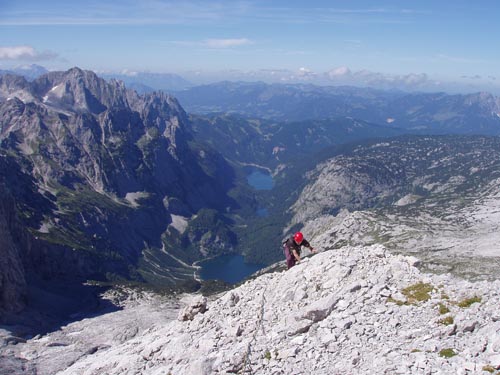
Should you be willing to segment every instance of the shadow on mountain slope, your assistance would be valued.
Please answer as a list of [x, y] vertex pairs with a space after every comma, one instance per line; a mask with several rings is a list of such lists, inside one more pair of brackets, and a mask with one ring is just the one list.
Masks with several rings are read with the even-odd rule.
[[107, 287], [77, 284], [73, 282], [36, 280], [38, 281], [29, 284], [27, 296], [27, 307], [23, 312], [15, 314], [5, 314], [2, 320], [3, 325], [0, 329], [4, 329], [17, 338], [27, 339], [39, 335], [44, 335], [50, 332], [58, 330], [63, 326], [75, 321], [120, 310], [121, 308], [115, 305], [111, 301], [99, 298], [101, 294], [108, 289]]

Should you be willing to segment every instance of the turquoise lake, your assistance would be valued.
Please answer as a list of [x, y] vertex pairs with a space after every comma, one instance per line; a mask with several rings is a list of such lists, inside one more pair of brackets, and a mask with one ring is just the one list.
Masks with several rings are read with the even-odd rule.
[[271, 190], [274, 186], [274, 182], [272, 177], [269, 173], [264, 171], [260, 169], [253, 169], [251, 173], [247, 177], [247, 181], [254, 189], [259, 190]]
[[244, 262], [244, 257], [237, 254], [232, 254], [230, 255], [224, 255], [199, 263], [201, 267], [200, 276], [203, 280], [222, 280], [228, 283], [233, 284], [241, 281], [265, 266], [261, 264], [249, 264]]

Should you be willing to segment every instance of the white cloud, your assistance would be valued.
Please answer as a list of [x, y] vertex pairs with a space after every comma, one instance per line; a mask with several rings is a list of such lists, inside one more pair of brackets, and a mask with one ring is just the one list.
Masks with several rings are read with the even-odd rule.
[[33, 58], [36, 53], [33, 47], [27, 46], [16, 46], [12, 47], [0, 47], [0, 59], [5, 60], [13, 60], [29, 58]]
[[350, 69], [349, 68], [345, 66], [341, 66], [341, 67], [336, 68], [329, 71], [327, 74], [330, 78], [345, 76], [349, 76], [351, 73]]
[[411, 73], [404, 75], [394, 75], [366, 70], [352, 71], [347, 66], [343, 66], [332, 69], [324, 74], [325, 78], [330, 82], [334, 84], [361, 85], [365, 85], [382, 88], [418, 89], [424, 87], [433, 83], [425, 73], [415, 74], [416, 73]]
[[308, 68], [302, 67], [298, 69], [297, 76], [302, 79], [312, 79], [316, 77], [318, 75]]
[[133, 71], [128, 69], [125, 69], [121, 71], [121, 75], [122, 74], [126, 76], [133, 77], [138, 75], [139, 73], [137, 71]]
[[246, 7], [242, 7], [241, 2], [230, 2], [221, 5], [218, 1], [213, 3], [200, 0], [187, 0], [183, 1], [169, 0], [149, 0], [145, 1], [125, 0], [120, 1], [112, 0], [88, 0], [84, 2], [59, 1], [57, 6], [46, 5], [43, 1], [33, 2], [27, 5], [20, 1], [11, 9], [2, 9], [0, 20], [0, 25], [14, 25], [18, 26], [31, 25], [86, 25], [90, 26], [97, 25], [168, 25], [209, 23], [209, 24], [227, 19], [231, 20], [245, 12]]
[[479, 75], [478, 74], [471, 76], [467, 76], [465, 75], [460, 78], [466, 79], [473, 80], [479, 80], [483, 78]]
[[453, 93], [459, 93], [481, 91], [489, 91], [496, 94], [500, 92], [500, 86], [496, 83], [500, 80], [493, 76], [488, 77], [488, 81], [477, 80], [472, 77], [465, 81], [444, 81], [433, 78], [425, 73], [391, 74], [364, 70], [352, 70], [346, 66], [341, 66], [322, 73], [315, 72], [305, 67], [296, 70], [280, 69], [265, 69], [244, 71], [238, 70], [211, 72], [203, 72], [191, 73], [185, 77], [198, 84], [210, 83], [224, 80], [243, 81], [261, 81], [269, 83], [311, 83], [316, 85], [370, 87], [381, 89], [395, 89], [410, 92], [430, 92], [443, 91]]
[[21, 60], [34, 61], [47, 60], [52, 59], [56, 57], [55, 53], [49, 51], [45, 51], [41, 52], [37, 50], [30, 46], [9, 46], [5, 47], [0, 47], [0, 60]]
[[250, 40], [246, 38], [240, 38], [236, 39], [208, 39], [203, 42], [203, 45], [210, 48], [222, 48], [220, 49], [226, 48], [237, 47], [245, 45], [253, 44], [254, 43]]
[[293, 5], [287, 6], [277, 6], [270, 2], [259, 2], [248, 0], [217, 1], [187, 0], [180, 1], [172, 0], [147, 0], [143, 1], [125, 0], [88, 0], [84, 2], [59, 1], [57, 7], [50, 7], [42, 1], [32, 2], [27, 5], [18, 0], [15, 11], [3, 10], [0, 25], [108, 25], [195, 24], [220, 24], [225, 21], [235, 24], [247, 21], [298, 23], [352, 23], [356, 24], [370, 22], [389, 23], [400, 22], [415, 14], [412, 10], [369, 8], [364, 9], [319, 7], [315, 6], [297, 8]]

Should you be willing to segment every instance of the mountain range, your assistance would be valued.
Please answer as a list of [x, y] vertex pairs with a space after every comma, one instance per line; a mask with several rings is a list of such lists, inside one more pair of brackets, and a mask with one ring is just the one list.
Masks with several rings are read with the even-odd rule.
[[[136, 92], [117, 79], [105, 80], [92, 72], [74, 68], [64, 72], [49, 72], [31, 80], [9, 73], [0, 75], [0, 319], [5, 326], [0, 327], [0, 372], [13, 373], [229, 373], [411, 373], [430, 373], [438, 368], [445, 374], [495, 372], [500, 366], [498, 273], [500, 201], [500, 146], [497, 97], [484, 93], [466, 95], [412, 94], [345, 87], [224, 83], [178, 91], [178, 99], [161, 91]], [[207, 299], [178, 291], [220, 291], [220, 284], [198, 281], [198, 261], [236, 252], [268, 266], [241, 285]], [[281, 240], [299, 229], [321, 254], [306, 258], [291, 270], [284, 271]], [[260, 190], [247, 179], [255, 169], [274, 179], [271, 190]]]
[[[0, 76], [0, 192], [4, 198], [0, 207], [0, 228], [6, 255], [2, 264], [2, 310], [20, 311], [29, 299], [29, 290], [43, 280], [64, 280], [79, 283], [93, 279], [101, 282], [138, 282], [170, 287], [198, 287], [196, 261], [233, 252], [244, 254], [248, 259], [269, 264], [282, 258], [275, 246], [288, 232], [307, 225], [315, 218], [329, 224], [331, 217], [345, 209], [371, 217], [370, 226], [377, 227], [361, 236], [356, 229], [340, 237], [362, 243], [382, 242], [392, 249], [402, 240], [395, 235], [403, 218], [387, 213], [426, 202], [428, 211], [442, 202], [439, 189], [427, 189], [427, 185], [448, 186], [449, 181], [462, 181], [456, 191], [472, 197], [487, 196], [487, 191], [469, 191], [474, 186], [494, 186], [496, 138], [419, 136], [422, 133], [498, 134], [498, 99], [490, 95], [403, 94], [362, 88], [224, 83], [185, 90], [177, 93], [182, 101], [160, 91], [140, 94], [114, 79], [107, 81], [88, 71], [74, 68], [65, 72], [50, 72], [30, 81], [8, 73]], [[247, 177], [253, 167], [271, 174], [276, 185], [271, 191], [257, 191], [248, 184]], [[232, 113], [186, 113], [180, 103], [197, 112], [190, 98], [210, 99], [219, 109]], [[386, 141], [383, 139], [409, 133], [416, 135]]]
[[[177, 74], [167, 73], [135, 72], [129, 71], [118, 73], [100, 73], [99, 76], [107, 80], [116, 79], [124, 82], [127, 87], [136, 91], [141, 94], [143, 94], [161, 90], [166, 91], [182, 90], [193, 86], [193, 84]], [[0, 70], [0, 75], [4, 75], [8, 74], [21, 76], [30, 81], [50, 72], [48, 69], [42, 66], [35, 64], [17, 66], [13, 68]]]
[[31, 64], [29, 65], [23, 65], [15, 67], [10, 69], [6, 69], [0, 70], [0, 75], [4, 75], [7, 74], [23, 76], [25, 78], [30, 81], [35, 79], [44, 74], [49, 72], [45, 67], [35, 64]]
[[[232, 171], [222, 157], [194, 142], [187, 126], [187, 115], [175, 99], [161, 92], [140, 96], [117, 81], [107, 82], [91, 72], [75, 68], [65, 72], [52, 72], [30, 82], [19, 76], [5, 75], [0, 78], [0, 137], [3, 167], [2, 181], [9, 204], [4, 207], [8, 234], [24, 238], [27, 244], [11, 241], [24, 265], [24, 272], [46, 278], [66, 277], [76, 280], [96, 279], [105, 280], [134, 279], [138, 281], [157, 279], [168, 285], [192, 278], [193, 270], [181, 259], [199, 258], [232, 246], [228, 241], [222, 242], [218, 239], [224, 232], [224, 228], [204, 237], [204, 254], [192, 247], [192, 252], [172, 254], [165, 248], [177, 249], [164, 238], [172, 228], [172, 223], [195, 215], [217, 225], [217, 217], [209, 210], [221, 211], [236, 206], [234, 199], [226, 195], [232, 183]], [[198, 224], [199, 229], [188, 228], [186, 236], [179, 239], [189, 245], [190, 241], [198, 241], [204, 227]], [[12, 282], [13, 288], [22, 287], [22, 283]]]
[[488, 93], [462, 94], [452, 95], [441, 93], [409, 93], [397, 91], [385, 91], [368, 88], [321, 86], [298, 84], [277, 84], [234, 82], [221, 82], [212, 84], [194, 87], [175, 93], [181, 104], [190, 113], [211, 113], [215, 112], [236, 113], [246, 116], [284, 121], [296, 121], [342, 117], [349, 117], [381, 125], [387, 125], [413, 132], [440, 134], [448, 133], [469, 134], [485, 134], [498, 135], [500, 127], [500, 99]]

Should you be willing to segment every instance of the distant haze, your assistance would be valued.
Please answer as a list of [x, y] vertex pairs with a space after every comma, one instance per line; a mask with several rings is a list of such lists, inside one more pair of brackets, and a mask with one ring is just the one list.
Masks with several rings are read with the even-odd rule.
[[177, 1], [165, 0], [135, 2], [131, 1], [93, 0], [78, 2], [55, 0], [48, 2], [2, 0], [0, 19], [0, 69], [5, 70], [19, 65], [37, 63], [51, 70], [66, 70], [75, 66], [103, 73], [143, 72], [176, 74], [196, 84], [227, 80], [235, 80], [296, 83], [307, 82], [324, 85], [351, 85], [414, 91], [483, 92], [500, 93], [500, 51], [494, 47], [494, 35], [500, 35], [497, 16], [500, 5], [493, 1], [472, 2], [464, 0], [449, 2], [423, 1], [407, 3], [388, 0], [347, 2], [338, 0], [314, 0], [307, 2], [264, 1], [260, 0], [206, 2], [198, 0]]

